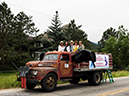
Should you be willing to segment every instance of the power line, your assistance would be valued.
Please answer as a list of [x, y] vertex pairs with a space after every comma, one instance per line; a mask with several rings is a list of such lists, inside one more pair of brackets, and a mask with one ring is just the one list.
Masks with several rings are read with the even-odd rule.
[[10, 5], [20, 8], [31, 11], [35, 13], [37, 13], [45, 16], [52, 17], [51, 15], [45, 14], [44, 13], [33, 10], [23, 7], [16, 5], [13, 4], [8, 2]]
[[[9, 4], [16, 7], [30, 11], [35, 12], [33, 13], [37, 13], [41, 15], [42, 15], [53, 18], [53, 16], [46, 14], [43, 13], [38, 11], [33, 10], [23, 7], [13, 4], [9, 2], [7, 3]], [[68, 21], [63, 19], [62, 19], [64, 21]]]
[[[32, 12], [37, 13], [41, 15], [42, 15], [53, 18], [53, 16], [46, 14], [43, 13], [38, 11], [33, 10], [23, 7], [13, 4], [9, 2], [7, 3], [9, 4], [16, 7], [27, 10]], [[87, 29], [89, 29], [96, 30], [94, 29], [99, 30], [103, 30], [103, 29], [92, 27], [93, 28], [87, 27]], [[62, 20], [67, 22], [67, 20], [62, 19]], [[3, 1], [1, 0], [0, 0], [1, 2]]]

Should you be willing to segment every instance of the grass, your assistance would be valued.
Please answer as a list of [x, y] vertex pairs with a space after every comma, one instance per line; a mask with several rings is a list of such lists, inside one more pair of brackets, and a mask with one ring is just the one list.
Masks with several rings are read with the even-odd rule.
[[[0, 73], [0, 89], [4, 89], [13, 88], [21, 87], [21, 83], [20, 82], [16, 82], [13, 86], [12, 84], [16, 81], [17, 77], [16, 78], [16, 73]], [[125, 76], [129, 76], [129, 71], [113, 71], [112, 74], [113, 77], [120, 77]], [[56, 82], [59, 84], [68, 83], [68, 81], [62, 81], [60, 82]]]
[[14, 88], [20, 87], [21, 85], [21, 83], [20, 82], [16, 82], [13, 86], [13, 84], [16, 80], [17, 79], [16, 74], [17, 73], [0, 73], [0, 89]]
[[121, 71], [113, 71], [112, 74], [113, 77], [120, 77], [125, 76], [129, 76], [129, 71], [123, 71], [125, 70]]

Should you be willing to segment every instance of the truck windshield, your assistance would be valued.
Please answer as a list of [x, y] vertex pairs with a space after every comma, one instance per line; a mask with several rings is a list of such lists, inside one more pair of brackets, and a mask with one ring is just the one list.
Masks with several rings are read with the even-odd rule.
[[57, 60], [58, 58], [58, 54], [48, 54], [44, 56], [43, 61], [50, 60]]

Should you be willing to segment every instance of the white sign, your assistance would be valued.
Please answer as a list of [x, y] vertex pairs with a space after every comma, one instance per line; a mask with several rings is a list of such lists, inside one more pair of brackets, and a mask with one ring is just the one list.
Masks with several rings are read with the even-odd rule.
[[65, 68], [69, 68], [69, 64], [65, 64]]
[[95, 68], [92, 61], [89, 62], [89, 69], [93, 69], [102, 68], [109, 68], [109, 56], [107, 55], [96, 55], [96, 62], [94, 62], [95, 66]]

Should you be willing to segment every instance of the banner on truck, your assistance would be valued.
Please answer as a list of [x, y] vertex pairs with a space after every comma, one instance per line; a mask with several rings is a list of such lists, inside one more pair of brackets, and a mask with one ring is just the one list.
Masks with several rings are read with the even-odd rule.
[[89, 61], [89, 65], [90, 63], [89, 68], [90, 69], [94, 69], [105, 68], [109, 68], [109, 56], [107, 55], [96, 55], [96, 62], [94, 62], [94, 63], [96, 67], [95, 68], [92, 61]]

